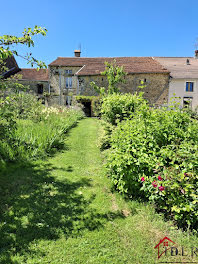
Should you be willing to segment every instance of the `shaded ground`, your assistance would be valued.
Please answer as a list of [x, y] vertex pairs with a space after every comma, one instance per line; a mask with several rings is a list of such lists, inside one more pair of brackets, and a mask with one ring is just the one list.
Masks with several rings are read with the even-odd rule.
[[[98, 120], [89, 118], [80, 121], [79, 125], [71, 130], [67, 139], [68, 149], [45, 161], [38, 161], [33, 164], [11, 165], [0, 176], [0, 263], [8, 264], [13, 263], [17, 264], [25, 263], [29, 264], [46, 263], [60, 264], [71, 263], [105, 263], [109, 264], [116, 263], [146, 263], [157, 263], [157, 253], [154, 247], [165, 235], [169, 235], [172, 240], [188, 248], [192, 245], [196, 245], [197, 237], [190, 235], [184, 234], [170, 223], [165, 223], [162, 217], [156, 214], [150, 205], [141, 204], [135, 201], [127, 202], [119, 195], [111, 192], [110, 183], [105, 174], [99, 149], [97, 147], [97, 138], [100, 132], [100, 124]], [[188, 257], [177, 257], [177, 261], [188, 261]]]

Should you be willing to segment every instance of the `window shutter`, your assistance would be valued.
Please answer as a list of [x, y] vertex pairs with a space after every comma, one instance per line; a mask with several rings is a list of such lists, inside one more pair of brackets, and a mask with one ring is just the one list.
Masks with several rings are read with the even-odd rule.
[[186, 91], [188, 91], [188, 82], [186, 82]]
[[190, 90], [192, 93], [193, 89], [193, 83], [191, 81], [190, 86]]

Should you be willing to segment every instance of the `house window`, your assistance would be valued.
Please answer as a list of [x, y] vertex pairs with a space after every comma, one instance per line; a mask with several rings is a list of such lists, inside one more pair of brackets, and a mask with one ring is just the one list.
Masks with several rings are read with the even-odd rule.
[[67, 77], [66, 80], [66, 88], [72, 88], [72, 77]]
[[66, 70], [65, 72], [66, 74], [70, 74], [71, 75], [72, 74], [72, 70]]
[[72, 96], [66, 96], [66, 105], [70, 106], [72, 102]]
[[43, 84], [37, 84], [37, 94], [43, 94]]
[[184, 97], [183, 100], [183, 107], [186, 108], [192, 108], [192, 101], [193, 97]]
[[194, 82], [186, 82], [186, 92], [193, 92], [194, 88]]

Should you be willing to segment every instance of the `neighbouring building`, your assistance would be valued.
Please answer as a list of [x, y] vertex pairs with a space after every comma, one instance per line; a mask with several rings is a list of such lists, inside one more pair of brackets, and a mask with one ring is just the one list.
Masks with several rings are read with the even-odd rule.
[[170, 103], [173, 97], [178, 97], [181, 108], [182, 107], [188, 106], [193, 108], [194, 110], [198, 105], [198, 50], [196, 50], [195, 53], [195, 57], [155, 57], [156, 62], [157, 61], [166, 68], [170, 71], [169, 93], [168, 98], [168, 102]]
[[19, 68], [17, 63], [14, 57], [15, 56], [10, 56], [12, 57], [8, 57], [2, 64], [2, 66], [0, 63], [0, 73], [2, 77], [6, 79], [7, 78], [8, 78], [13, 75], [19, 72], [20, 70], [20, 68]]
[[21, 68], [17, 73], [18, 76], [20, 76], [19, 82], [26, 86], [29, 86], [30, 92], [39, 97], [37, 98], [41, 100], [42, 100], [43, 103], [48, 103], [46, 102], [45, 101], [45, 95], [50, 93], [48, 70], [49, 69], [40, 69], [38, 70], [33, 68], [27, 69], [29, 68]]
[[74, 57], [58, 57], [56, 60], [49, 64], [49, 73], [50, 93], [54, 95], [53, 97], [54, 103], [57, 103], [61, 105], [70, 105], [72, 95], [97, 95], [94, 89], [91, 87], [90, 82], [93, 81], [99, 86], [103, 87], [107, 87], [108, 85], [106, 77], [100, 74], [105, 70], [105, 62], [112, 62], [116, 61], [116, 65], [124, 67], [124, 70], [127, 74], [125, 83], [120, 85], [121, 91], [124, 92], [135, 93], [143, 80], [145, 87], [143, 90], [145, 98], [152, 104], [162, 105], [168, 103], [169, 71], [156, 60], [151, 57], [116, 57], [112, 58], [106, 57], [86, 58], [80, 57], [80, 51], [76, 50]]

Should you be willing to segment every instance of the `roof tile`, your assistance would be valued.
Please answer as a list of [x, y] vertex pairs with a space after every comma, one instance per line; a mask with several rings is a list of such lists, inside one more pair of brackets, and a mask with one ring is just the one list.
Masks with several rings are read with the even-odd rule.
[[44, 81], [48, 81], [49, 79], [48, 73], [48, 69], [40, 69], [38, 70], [33, 68], [29, 69], [25, 68], [22, 68], [17, 74], [23, 75], [22, 76], [21, 80], [29, 80]]
[[78, 66], [80, 67], [85, 66], [81, 69], [83, 70], [78, 71], [77, 75], [100, 75], [101, 72], [105, 70], [105, 62], [111, 62], [116, 61], [116, 65], [121, 66], [123, 66], [125, 71], [128, 73], [168, 73], [169, 71], [163, 66], [158, 62], [151, 57], [115, 57], [111, 58], [107, 57], [87, 58], [79, 57], [81, 58], [73, 57], [72, 58], [66, 57], [59, 57], [48, 66]]

